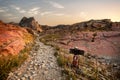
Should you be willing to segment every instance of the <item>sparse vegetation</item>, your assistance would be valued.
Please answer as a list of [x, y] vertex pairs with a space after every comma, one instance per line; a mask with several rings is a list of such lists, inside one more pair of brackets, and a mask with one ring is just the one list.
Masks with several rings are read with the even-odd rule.
[[47, 35], [41, 38], [40, 41], [44, 43], [51, 41], [55, 41], [60, 38], [60, 35], [58, 34], [47, 34]]
[[19, 55], [14, 55], [16, 56], [11, 55], [4, 57], [6, 56], [1, 56], [0, 59], [0, 80], [5, 80], [7, 77], [9, 72], [21, 65], [28, 57], [28, 53], [27, 55], [25, 48], [24, 51], [23, 49]]
[[[91, 54], [87, 55], [87, 54], [84, 56], [79, 56], [80, 60], [79, 58], [79, 68], [75, 68], [71, 66], [72, 64], [72, 60], [73, 56], [74, 55], [70, 54], [63, 49], [57, 45], [56, 41], [60, 39], [60, 36], [59, 38], [57, 37], [56, 39], [55, 35], [48, 34], [50, 35], [48, 37], [48, 35], [41, 38], [40, 41], [42, 41], [44, 44], [49, 45], [55, 48], [56, 50], [55, 54], [54, 55], [56, 56], [57, 60], [59, 66], [63, 68], [62, 73], [62, 75], [66, 77], [66, 80], [78, 80], [76, 79], [85, 80], [104, 80], [102, 79], [106, 80], [113, 79], [113, 78], [118, 79], [119, 77], [118, 74], [119, 76], [119, 72], [118, 72], [114, 74], [111, 73], [113, 73], [111, 69], [114, 67], [107, 68], [112, 65], [110, 63], [109, 65], [104, 62], [103, 63], [99, 61], [95, 58], [97, 58], [97, 56], [89, 55]], [[94, 33], [93, 31], [92, 40], [90, 41], [94, 42], [96, 38], [97, 34], [96, 29]], [[109, 76], [108, 74], [109, 72]], [[117, 76], [118, 78], [116, 78]]]
[[24, 41], [27, 46], [16, 55], [11, 55], [3, 56], [5, 55], [0, 55], [0, 80], [6, 80], [7, 77], [10, 71], [11, 72], [13, 70], [14, 70], [22, 64], [28, 57], [29, 56], [28, 53], [30, 51], [33, 44], [33, 36], [32, 35], [28, 33], [24, 33], [23, 38]]
[[57, 59], [58, 65], [62, 67], [66, 66], [67, 61], [66, 57], [65, 59], [63, 55], [59, 55], [59, 57]]

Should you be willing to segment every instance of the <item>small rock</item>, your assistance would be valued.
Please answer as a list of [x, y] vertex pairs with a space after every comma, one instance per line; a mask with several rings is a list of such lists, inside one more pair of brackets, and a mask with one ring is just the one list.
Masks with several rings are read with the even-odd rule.
[[26, 78], [24, 77], [22, 77], [21, 80], [26, 80]]
[[27, 74], [23, 74], [25, 75], [23, 76], [27, 78], [29, 76]]
[[13, 73], [11, 72], [10, 71], [9, 76], [13, 76]]
[[35, 67], [36, 66], [39, 64], [35, 63]]
[[43, 74], [44, 75], [48, 73], [48, 71], [44, 71]]
[[33, 61], [31, 61], [31, 66], [33, 63]]
[[43, 65], [40, 67], [45, 68], [45, 64], [41, 64]]
[[34, 66], [34, 70], [37, 70], [36, 66]]
[[17, 75], [20, 76], [21, 74], [21, 72], [18, 72]]
[[32, 71], [33, 74], [35, 74], [35, 71]]
[[29, 80], [33, 80], [33, 77], [31, 76], [28, 77]]

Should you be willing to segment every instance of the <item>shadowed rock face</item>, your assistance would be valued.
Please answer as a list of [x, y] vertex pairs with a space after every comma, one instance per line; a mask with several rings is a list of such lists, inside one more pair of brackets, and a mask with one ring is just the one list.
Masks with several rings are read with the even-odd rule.
[[0, 55], [5, 55], [5, 56], [9, 54], [14, 55], [18, 54], [23, 48], [24, 50], [25, 42], [25, 41], [23, 37], [26, 35], [23, 35], [29, 32], [25, 31], [27, 30], [22, 28], [21, 27], [9, 24], [6, 24], [2, 22], [0, 22]]
[[42, 32], [42, 30], [40, 24], [36, 21], [35, 21], [34, 17], [26, 18], [28, 17], [23, 17], [20, 22], [19, 25], [23, 27], [28, 27], [34, 30], [36, 30], [40, 32]]

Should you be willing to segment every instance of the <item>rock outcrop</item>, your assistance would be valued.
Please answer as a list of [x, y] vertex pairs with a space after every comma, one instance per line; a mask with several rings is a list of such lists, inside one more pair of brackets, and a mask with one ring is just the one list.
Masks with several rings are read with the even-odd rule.
[[10, 54], [10, 55], [14, 55], [18, 54], [21, 50], [23, 50], [27, 43], [29, 43], [32, 38], [31, 34], [28, 33], [27, 30], [18, 26], [13, 25], [4, 23], [1, 21], [0, 22], [0, 55], [5, 55], [6, 56]]
[[34, 18], [35, 17], [26, 18], [28, 17], [23, 17], [20, 22], [19, 25], [23, 27], [27, 27], [33, 29], [33, 30], [37, 30], [38, 32], [42, 32], [42, 29], [40, 25]]
[[120, 31], [120, 22], [113, 22], [109, 19], [104, 19], [100, 20], [91, 20], [83, 22], [77, 23], [70, 25], [59, 25], [52, 27], [48, 29], [48, 32], [54, 32], [52, 33], [58, 32], [59, 34], [59, 32], [63, 33], [67, 32], [66, 33], [70, 32], [73, 33], [79, 31]]
[[116, 31], [120, 31], [120, 22], [116, 22], [112, 23], [112, 30]]

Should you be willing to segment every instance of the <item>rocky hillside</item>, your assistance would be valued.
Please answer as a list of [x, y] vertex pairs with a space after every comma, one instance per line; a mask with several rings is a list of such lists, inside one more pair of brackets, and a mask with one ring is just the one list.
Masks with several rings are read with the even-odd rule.
[[21, 50], [23, 50], [28, 43], [32, 42], [33, 39], [31, 34], [29, 34], [27, 30], [23, 28], [22, 28], [19, 26], [17, 26], [9, 24], [3, 23], [1, 20], [0, 23], [0, 55], [6, 55], [10, 54], [14, 55], [18, 54]]
[[[119, 69], [120, 71], [120, 22], [112, 22], [112, 21], [108, 19], [103, 19], [105, 20], [92, 20], [84, 22], [78, 23], [71, 25], [60, 25], [52, 27], [50, 27], [46, 26], [46, 28], [44, 32], [40, 34], [41, 35], [40, 41], [44, 43], [45, 44], [53, 46], [59, 51], [55, 53], [55, 54], [57, 58], [58, 64], [63, 68], [62, 73], [67, 78], [64, 80], [118, 80], [120, 79], [119, 75], [120, 73]], [[69, 53], [69, 49], [76, 47], [81, 50], [85, 51], [85, 55], [83, 56], [79, 56], [79, 64], [78, 68], [71, 67], [73, 62], [73, 55]]]
[[86, 51], [86, 53], [91, 53], [89, 54], [97, 55], [108, 58], [114, 57], [118, 59], [119, 59], [120, 47], [120, 22], [113, 22], [109, 19], [104, 19], [102, 20], [92, 20], [84, 22], [78, 23], [71, 25], [60, 25], [53, 27], [49, 28], [48, 27], [44, 33], [43, 31], [43, 36], [41, 40], [42, 41], [46, 43], [55, 44], [61, 47], [62, 48], [69, 50], [69, 49], [74, 47], [76, 46]]
[[60, 33], [58, 32], [64, 33], [68, 33], [66, 34], [71, 33], [73, 33], [77, 31], [120, 31], [120, 22], [113, 22], [109, 19], [105, 19], [101, 20], [91, 20], [83, 22], [77, 23], [70, 25], [58, 25], [53, 27], [45, 26], [43, 26], [48, 28], [45, 28], [45, 33], [47, 29], [47, 33], [52, 33], [56, 32]]
[[26, 18], [28, 17], [23, 17], [20, 22], [19, 25], [23, 27], [27, 27], [33, 29], [33, 30], [37, 30], [38, 32], [42, 32], [42, 30], [40, 24], [33, 18], [35, 17]]

